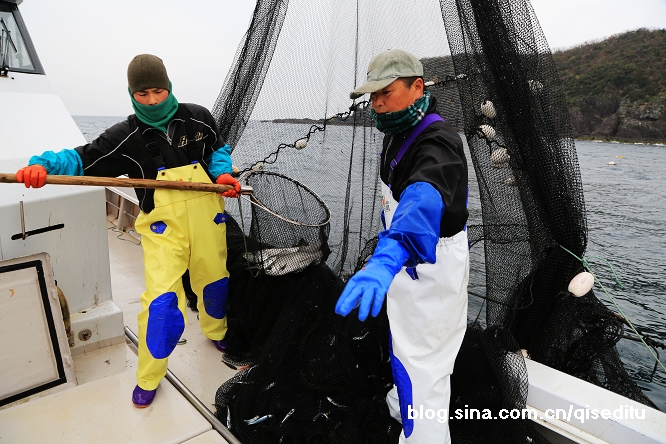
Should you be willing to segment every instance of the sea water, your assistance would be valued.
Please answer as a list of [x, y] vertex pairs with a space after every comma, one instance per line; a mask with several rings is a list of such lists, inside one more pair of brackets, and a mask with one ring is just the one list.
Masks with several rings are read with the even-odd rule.
[[[642, 333], [662, 343], [666, 343], [666, 147], [653, 145], [576, 141], [576, 145], [584, 192], [588, 229], [588, 248], [586, 252], [595, 273], [623, 312]], [[659, 367], [653, 375], [655, 360], [645, 346], [640, 343], [624, 339], [618, 343], [618, 349], [627, 370], [637, 383], [662, 411], [666, 411], [666, 373]], [[73, 116], [87, 141], [92, 141], [107, 128], [126, 118], [119, 117]], [[483, 251], [481, 247], [473, 248], [471, 254], [470, 291], [484, 294]], [[470, 214], [479, 214], [478, 188], [472, 171], [470, 175]], [[475, 319], [482, 307], [482, 299], [470, 295], [469, 320]], [[624, 287], [616, 285], [609, 268], [601, 261], [590, 257], [603, 257], [611, 263]], [[618, 311], [609, 297], [595, 286], [595, 295], [613, 311]], [[666, 354], [663, 349], [656, 349], [662, 352], [661, 360], [666, 364]]]

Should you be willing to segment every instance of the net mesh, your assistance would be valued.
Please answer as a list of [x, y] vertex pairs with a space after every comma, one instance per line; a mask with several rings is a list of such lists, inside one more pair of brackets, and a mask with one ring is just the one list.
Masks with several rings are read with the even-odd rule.
[[[592, 292], [579, 299], [566, 294], [567, 284], [582, 267], [563, 247], [581, 257], [588, 241], [581, 179], [562, 87], [548, 46], [528, 0], [418, 0], [392, 7], [382, 0], [288, 1], [258, 1], [253, 18], [213, 110], [223, 135], [234, 148], [232, 156], [241, 180], [254, 188], [254, 197], [228, 203], [228, 267], [231, 273], [228, 315], [229, 364], [250, 366], [219, 388], [216, 398], [217, 414], [244, 443], [293, 442], [397, 442], [401, 426], [389, 416], [384, 397], [393, 382], [388, 361], [388, 324], [385, 312], [361, 324], [354, 313], [343, 319], [332, 310], [347, 278], [362, 266], [375, 247], [380, 224], [378, 165], [383, 135], [374, 128], [365, 99], [350, 101], [347, 94], [366, 80], [366, 68], [373, 55], [390, 48], [403, 48], [423, 60], [425, 82], [438, 100], [440, 114], [465, 135], [476, 179], [471, 185], [469, 231], [475, 283], [479, 283], [485, 316], [469, 326], [452, 377], [451, 409], [466, 405], [481, 409], [521, 408], [526, 403], [527, 373], [520, 349], [527, 349], [535, 360], [645, 403], [650, 404], [624, 370], [614, 347], [623, 328]], [[526, 420], [489, 421], [481, 419], [453, 419], [450, 424], [453, 442], [546, 442]]]
[[[583, 376], [573, 368], [588, 368], [584, 379], [652, 406], [621, 365], [615, 347], [620, 335], [605, 335], [606, 341], [595, 341], [596, 332], [622, 330], [621, 324], [591, 292], [584, 297], [585, 310], [576, 310], [575, 298], [559, 298], [558, 294], [567, 289], [568, 283], [583, 268], [574, 255], [582, 257], [587, 245], [587, 231], [581, 178], [564, 93], [550, 50], [529, 2], [513, 1], [460, 0], [443, 2], [443, 10], [457, 12], [444, 15], [461, 101], [465, 132], [477, 178], [482, 212], [481, 229], [473, 232], [484, 241], [486, 280], [486, 325], [503, 327], [509, 330], [521, 348], [528, 350], [533, 359], [578, 376]], [[563, 353], [553, 354], [553, 343], [568, 351], [568, 363], [562, 362]], [[587, 353], [574, 353], [582, 336], [586, 337]], [[565, 311], [570, 318], [566, 319], [557, 311]], [[494, 105], [488, 110], [488, 101]]]
[[[503, 412], [521, 412], [525, 409], [528, 388], [527, 379], [527, 372], [522, 354], [511, 351], [520, 348], [508, 330], [498, 327], [491, 327], [484, 329], [476, 322], [469, 325], [451, 377], [451, 393], [450, 412], [453, 412], [450, 427], [452, 443], [547, 443], [548, 441], [536, 431], [530, 421], [521, 419], [492, 420], [488, 418], [500, 418]], [[462, 414], [456, 415], [456, 410]]]
[[340, 317], [334, 313], [334, 305], [345, 283], [325, 264], [312, 265], [304, 271], [277, 276], [266, 274], [255, 275], [243, 262], [244, 234], [234, 220], [229, 220], [227, 228], [230, 270], [230, 301], [227, 314], [229, 349], [225, 359], [235, 366], [250, 365], [219, 388], [216, 396], [217, 416], [228, 425], [242, 443], [251, 443], [286, 442], [377, 443], [396, 442], [401, 429], [400, 424], [390, 418], [384, 397], [392, 382], [388, 350], [388, 320], [385, 313], [364, 323], [353, 317]]
[[251, 186], [254, 191], [248, 201], [252, 204], [252, 214], [250, 232], [251, 241], [245, 256], [250, 266], [270, 275], [282, 275], [304, 270], [307, 266], [325, 261], [329, 253], [328, 242], [330, 211], [323, 201], [300, 183], [277, 173], [264, 171], [248, 173], [240, 180]]

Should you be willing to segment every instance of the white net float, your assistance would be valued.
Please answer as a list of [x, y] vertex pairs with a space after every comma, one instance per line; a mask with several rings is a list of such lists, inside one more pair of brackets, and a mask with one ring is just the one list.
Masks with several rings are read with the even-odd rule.
[[481, 105], [481, 112], [487, 117], [492, 119], [496, 117], [496, 112], [495, 108], [493, 104], [490, 100], [485, 100]]
[[508, 161], [510, 157], [505, 148], [500, 148], [495, 150], [491, 153], [490, 159], [494, 165], [494, 166], [498, 167]]
[[489, 141], [494, 139], [496, 134], [495, 130], [492, 126], [485, 124], [479, 126], [478, 131], [480, 136], [485, 138]]
[[581, 272], [574, 277], [570, 282], [568, 286], [568, 291], [576, 297], [580, 297], [586, 295], [593, 288], [595, 280], [593, 275], [588, 272]]
[[540, 81], [536, 80], [528, 80], [528, 85], [531, 91], [533, 92], [537, 92], [542, 90], [543, 89], [543, 85]]

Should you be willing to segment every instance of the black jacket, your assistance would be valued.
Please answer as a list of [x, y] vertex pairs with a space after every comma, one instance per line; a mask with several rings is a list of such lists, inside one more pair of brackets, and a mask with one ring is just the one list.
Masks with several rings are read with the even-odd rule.
[[[428, 126], [415, 140], [394, 169], [391, 182], [388, 182], [391, 160], [395, 159], [401, 145], [411, 131], [384, 137], [380, 168], [380, 176], [383, 182], [391, 186], [393, 198], [399, 202], [400, 196], [407, 186], [416, 182], [426, 182], [434, 186], [439, 192], [445, 205], [445, 210], [440, 225], [440, 237], [451, 237], [462, 230], [468, 218], [467, 204], [468, 182], [468, 172], [466, 159], [461, 138], [454, 128], [446, 122], [438, 121]], [[431, 95], [431, 104], [426, 114], [436, 113], [436, 99]]]
[[[161, 155], [165, 169], [187, 165], [194, 161], [198, 161], [210, 175], [205, 159], [210, 154], [225, 144], [219, 137], [217, 126], [208, 110], [196, 104], [179, 104], [179, 109], [169, 123], [166, 133], [140, 122], [136, 115], [131, 115], [124, 121], [109, 128], [93, 142], [76, 148], [77, 152], [81, 158], [85, 175], [112, 177], [126, 175], [131, 178], [156, 179], [159, 160], [155, 155]], [[140, 189], [135, 189], [142, 211], [149, 213], [154, 207], [154, 189]]]

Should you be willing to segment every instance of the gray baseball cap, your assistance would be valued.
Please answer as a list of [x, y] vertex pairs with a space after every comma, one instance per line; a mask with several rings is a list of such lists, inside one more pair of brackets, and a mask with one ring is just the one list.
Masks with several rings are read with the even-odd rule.
[[423, 77], [423, 67], [421, 62], [411, 53], [397, 49], [390, 49], [375, 56], [369, 63], [367, 75], [367, 82], [350, 93], [350, 98], [355, 99], [360, 97], [367, 93], [372, 93], [381, 89], [387, 86], [397, 79], [404, 77]]

